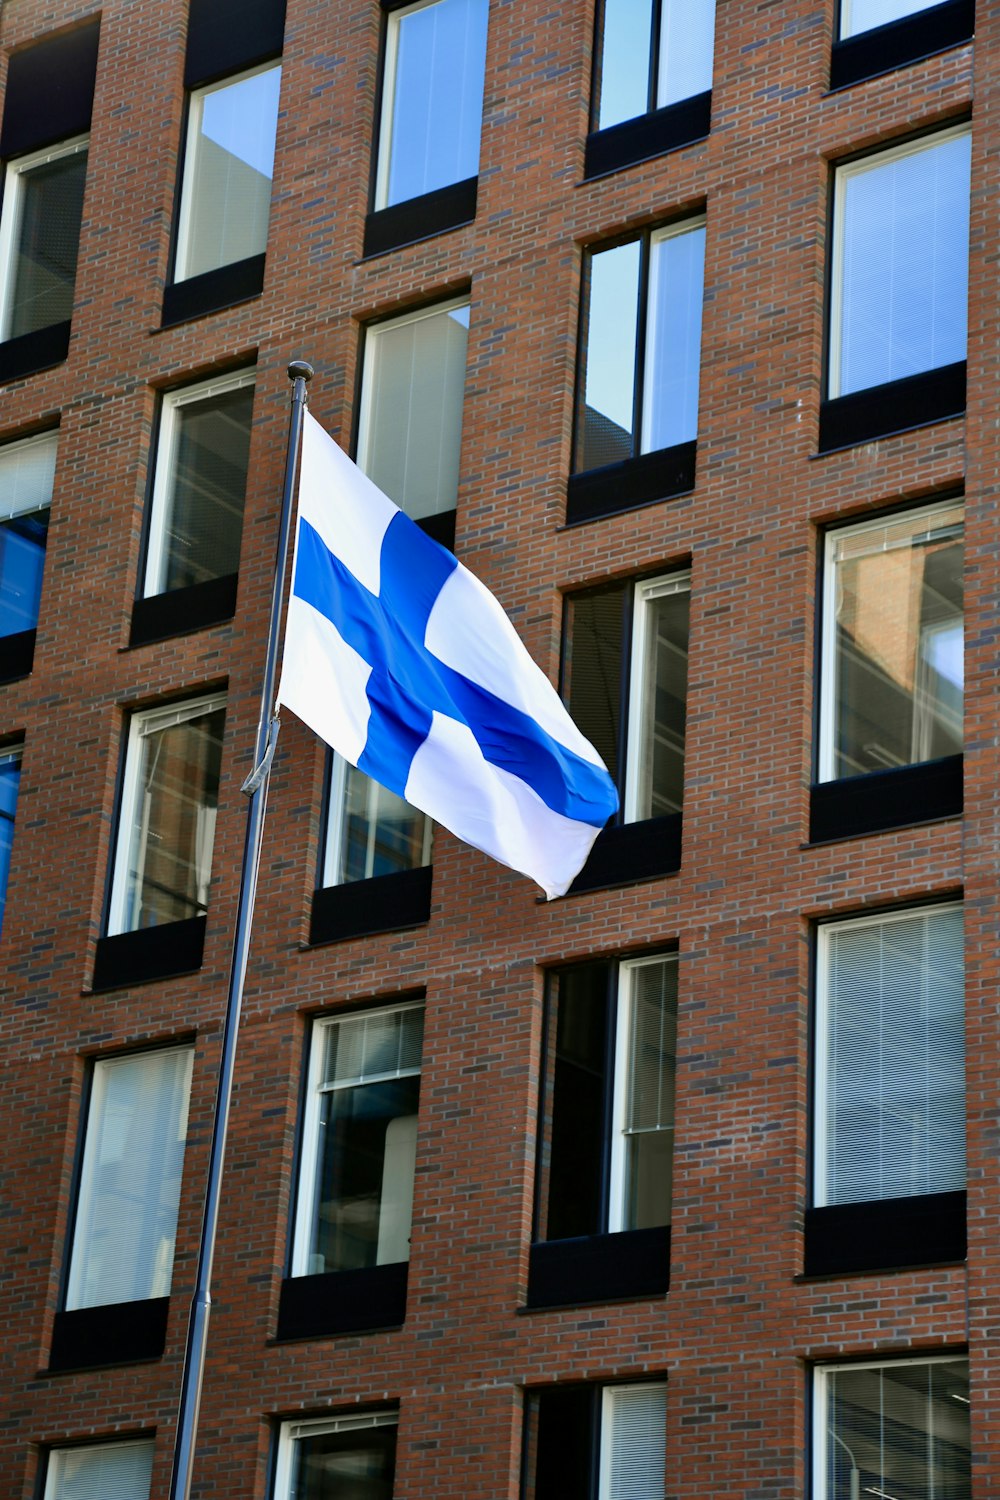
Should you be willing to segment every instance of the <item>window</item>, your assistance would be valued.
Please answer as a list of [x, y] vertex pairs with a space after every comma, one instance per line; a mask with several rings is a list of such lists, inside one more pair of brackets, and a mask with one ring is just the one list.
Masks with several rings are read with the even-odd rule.
[[666, 1488], [666, 1382], [648, 1382], [600, 1387], [587, 1385], [556, 1387], [530, 1394], [526, 1404], [527, 1430], [525, 1447], [530, 1457], [524, 1500], [663, 1500]]
[[7, 679], [30, 671], [39, 609], [57, 445], [57, 433], [47, 433], [0, 447], [0, 678]]
[[971, 1497], [969, 1372], [967, 1360], [946, 1357], [821, 1367], [815, 1371], [815, 1418], [813, 1426], [813, 1493], [817, 1500], [855, 1500], [862, 1495], [889, 1496], [896, 1500], [923, 1500], [930, 1495], [945, 1500], [967, 1500]]
[[677, 0], [604, 0], [597, 46], [597, 63], [593, 129], [603, 130], [655, 110], [670, 106], [712, 89], [715, 10], [714, 0], [696, 6]]
[[392, 1500], [398, 1418], [397, 1412], [383, 1412], [357, 1413], [327, 1419], [283, 1423], [280, 1429], [273, 1500]]
[[423, 1034], [423, 1006], [411, 1004], [317, 1022], [313, 1032], [303, 1142], [301, 1175], [292, 1263], [293, 1275], [361, 1269], [408, 1261]]
[[265, 253], [269, 217], [281, 69], [271, 65], [193, 91], [190, 102], [173, 281], [180, 282]]
[[971, 40], [975, 27], [975, 0], [840, 0], [838, 33], [831, 50], [830, 89], [838, 89], [920, 61], [934, 54]]
[[[133, 619], [132, 644], [230, 617], [235, 607], [235, 580], [238, 572], [254, 392], [254, 373], [245, 373], [188, 387], [164, 397], [153, 486], [148, 541], [142, 591], [144, 599], [156, 599], [158, 604], [139, 608]], [[167, 602], [161, 596], [194, 588], [200, 592]]]
[[83, 137], [18, 158], [8, 164], [0, 224], [0, 340], [10, 340], [69, 321], [72, 313], [87, 161], [87, 139]]
[[0, 933], [2, 928], [10, 870], [16, 808], [19, 788], [21, 765], [21, 749], [0, 751]]
[[336, 755], [333, 762], [329, 819], [323, 874], [323, 885], [336, 885], [419, 868], [430, 864], [432, 823], [425, 815]]
[[593, 1266], [594, 1279], [575, 1284], [551, 1253], [534, 1254], [528, 1302], [587, 1300], [600, 1295], [638, 1295], [665, 1290], [672, 1198], [677, 1002], [677, 955], [661, 955], [621, 962], [579, 965], [553, 974], [546, 1003], [544, 1025], [544, 1068], [540, 1121], [535, 1246], [585, 1236], [621, 1236], [633, 1231], [653, 1231], [648, 1248], [654, 1260], [632, 1279], [628, 1248], [617, 1242], [606, 1246], [612, 1277], [603, 1258]]
[[155, 1444], [151, 1440], [110, 1442], [51, 1450], [48, 1459], [43, 1500], [148, 1500]]
[[840, 0], [840, 37], [846, 38], [899, 20], [939, 4], [941, 0]]
[[633, 474], [607, 476], [608, 493], [590, 498], [589, 506], [573, 508], [574, 487], [571, 479], [569, 520], [584, 519], [694, 487], [693, 449], [697, 428], [705, 237], [705, 220], [691, 220], [585, 255], [574, 469], [575, 476], [667, 451], [667, 459], [639, 466]]
[[67, 1310], [165, 1297], [170, 1293], [187, 1121], [193, 1052], [188, 1046], [96, 1060], [93, 1070], [65, 1302]]
[[119, 934], [205, 915], [211, 875], [225, 711], [225, 695], [212, 696], [131, 715], [108, 924], [108, 934]]
[[964, 979], [962, 907], [958, 903], [823, 925], [820, 929], [817, 984], [813, 1202], [818, 1205], [838, 1205], [943, 1193], [965, 1189]]
[[474, 177], [478, 175], [484, 80], [487, 25], [487, 0], [424, 0], [392, 11], [387, 20], [383, 90], [374, 208], [379, 210]]
[[831, 401], [907, 380], [896, 396], [887, 391], [874, 406], [869, 397], [846, 406], [855, 424], [841, 427], [828, 412], [825, 431], [821, 420], [821, 448], [863, 439], [964, 412], [964, 363], [966, 355], [970, 154], [969, 127], [962, 126], [838, 167], [835, 173], [827, 395]]

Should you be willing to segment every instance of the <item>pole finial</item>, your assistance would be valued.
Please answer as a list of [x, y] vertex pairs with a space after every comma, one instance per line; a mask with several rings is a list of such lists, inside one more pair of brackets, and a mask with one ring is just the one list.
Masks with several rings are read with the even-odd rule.
[[293, 381], [300, 378], [308, 382], [313, 378], [315, 372], [313, 367], [307, 361], [301, 360], [293, 360], [287, 367], [288, 378]]

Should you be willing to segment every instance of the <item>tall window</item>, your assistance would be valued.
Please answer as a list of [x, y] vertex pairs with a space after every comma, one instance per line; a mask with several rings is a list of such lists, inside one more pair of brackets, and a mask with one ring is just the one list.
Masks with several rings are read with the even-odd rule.
[[815, 1419], [813, 1425], [813, 1493], [817, 1500], [856, 1500], [869, 1494], [901, 1500], [971, 1500], [971, 1467], [969, 1374], [967, 1359], [941, 1358], [821, 1367], [815, 1371]]
[[555, 975], [545, 1012], [545, 1069], [542, 1106], [537, 1240], [547, 1240], [665, 1226], [671, 1221], [677, 1002], [677, 960], [672, 954], [609, 965], [604, 963], [572, 967]]
[[281, 69], [273, 64], [192, 92], [190, 101], [174, 274], [176, 283], [265, 252], [269, 217]]
[[690, 580], [686, 573], [618, 585], [572, 596], [568, 603], [563, 689], [571, 715], [583, 734], [595, 745], [619, 788], [624, 822], [632, 822], [682, 811], [684, 773]]
[[814, 1202], [817, 1206], [902, 1198], [959, 1190], [965, 1187], [964, 976], [962, 908], [959, 903], [823, 925], [819, 931], [816, 1030], [814, 1149]]
[[312, 1039], [292, 1268], [293, 1276], [359, 1269], [407, 1261], [409, 1254], [423, 1030], [423, 1006], [410, 1004], [317, 1022]]
[[531, 1456], [523, 1500], [663, 1500], [666, 1488], [666, 1382], [646, 1382], [632, 1384], [557, 1386], [528, 1395], [526, 1449]]
[[43, 1500], [148, 1500], [155, 1444], [150, 1440], [108, 1442], [52, 1450], [48, 1457]]
[[832, 398], [963, 361], [966, 355], [970, 165], [970, 132], [964, 125], [837, 168], [834, 193], [828, 395]]
[[487, 0], [422, 0], [394, 11], [388, 16], [375, 200], [375, 209], [382, 209], [478, 175], [487, 28]]
[[8, 340], [70, 320], [72, 313], [87, 161], [87, 139], [82, 137], [14, 160], [8, 164], [0, 223], [0, 339]]
[[170, 1293], [178, 1209], [186, 1136], [193, 1052], [189, 1046], [98, 1060], [94, 1065], [66, 1295], [66, 1310], [164, 1297]]
[[167, 396], [163, 399], [143, 593], [147, 597], [238, 573], [254, 390], [254, 373], [242, 372], [238, 375], [197, 384]]
[[131, 715], [111, 898], [108, 932], [123, 933], [205, 914], [211, 875], [225, 711], [224, 695], [213, 696]]
[[398, 1413], [382, 1411], [284, 1423], [280, 1431], [273, 1500], [391, 1500], [394, 1480]]
[[441, 304], [369, 327], [366, 334], [359, 424], [358, 463], [366, 475], [414, 520], [456, 509], [469, 317], [468, 300]]
[[16, 808], [19, 788], [21, 764], [21, 749], [0, 751], [0, 933], [2, 928], [10, 870]]
[[840, 37], [849, 37], [901, 19], [938, 4], [941, 0], [840, 0]]
[[574, 468], [579, 472], [694, 441], [697, 429], [705, 238], [705, 220], [697, 219], [673, 225], [606, 249], [589, 252], [585, 260], [580, 366]]
[[53, 432], [0, 446], [0, 639], [34, 630], [37, 624], [56, 456], [57, 434]]
[[715, 11], [714, 0], [692, 5], [689, 0], [605, 0], [600, 12], [595, 83], [594, 129], [601, 130], [712, 89]]
[[963, 745], [963, 505], [956, 501], [829, 532], [826, 539], [819, 778], [823, 781], [917, 763], [961, 752]]

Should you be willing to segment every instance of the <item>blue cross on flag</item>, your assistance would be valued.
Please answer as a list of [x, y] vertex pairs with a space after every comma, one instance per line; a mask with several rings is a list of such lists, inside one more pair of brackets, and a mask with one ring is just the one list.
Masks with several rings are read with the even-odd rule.
[[618, 806], [617, 792], [596, 751], [576, 728], [557, 694], [527, 652], [497, 600], [447, 551], [436, 543], [374, 486], [307, 412], [304, 427], [294, 565], [278, 701], [288, 706], [345, 759], [477, 848], [537, 881], [549, 898], [563, 894], [584, 863], [597, 834]]

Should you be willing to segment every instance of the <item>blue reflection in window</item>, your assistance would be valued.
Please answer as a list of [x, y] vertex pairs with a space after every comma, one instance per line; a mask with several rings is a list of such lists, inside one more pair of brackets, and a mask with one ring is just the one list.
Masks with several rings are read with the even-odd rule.
[[48, 508], [31, 514], [17, 516], [0, 524], [0, 638], [34, 629], [37, 623], [41, 592], [49, 514]]
[[0, 931], [2, 927], [11, 857], [15, 814], [20, 776], [21, 755], [18, 751], [0, 755]]

